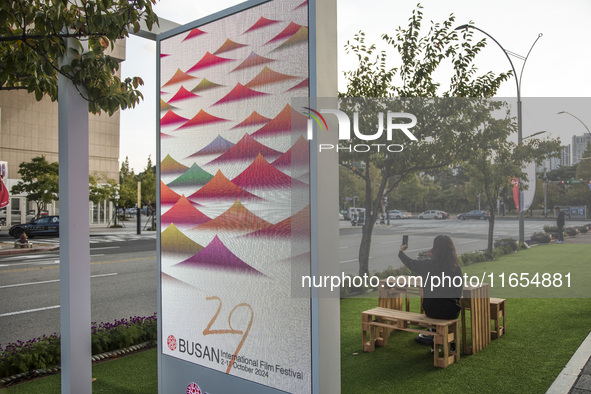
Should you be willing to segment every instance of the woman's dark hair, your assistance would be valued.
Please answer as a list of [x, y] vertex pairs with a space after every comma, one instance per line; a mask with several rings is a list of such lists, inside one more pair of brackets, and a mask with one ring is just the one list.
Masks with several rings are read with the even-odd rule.
[[442, 268], [447, 271], [447, 270], [452, 271], [458, 267], [458, 260], [454, 244], [450, 237], [446, 235], [439, 235], [434, 239], [432, 251], [432, 256], [433, 260], [441, 264]]

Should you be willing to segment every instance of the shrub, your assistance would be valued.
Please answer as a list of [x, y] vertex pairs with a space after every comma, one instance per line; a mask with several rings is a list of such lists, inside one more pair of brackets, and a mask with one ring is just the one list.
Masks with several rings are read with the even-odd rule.
[[[498, 240], [494, 242], [494, 246], [495, 248], [502, 247], [506, 247], [508, 246], [511, 250], [512, 251], [517, 251], [519, 247], [518, 242], [516, 239], [510, 238], [504, 238]], [[509, 253], [504, 253], [507, 254]]]
[[557, 233], [558, 231], [558, 227], [555, 225], [545, 225], [543, 228], [545, 233]]
[[589, 230], [587, 226], [579, 226], [575, 228], [581, 233], [587, 233]]
[[550, 243], [551, 240], [551, 236], [549, 234], [540, 232], [536, 232], [538, 233], [534, 233], [531, 237], [531, 240], [535, 243]]
[[[55, 332], [54, 334], [30, 340], [26, 342], [19, 341], [9, 344], [3, 348], [0, 344], [0, 378], [37, 369], [49, 367], [60, 364], [60, 337]], [[149, 317], [131, 317], [127, 319], [117, 320], [113, 323], [93, 323], [91, 329], [92, 354], [97, 354], [127, 347], [145, 342], [157, 340], [157, 319], [154, 315]]]

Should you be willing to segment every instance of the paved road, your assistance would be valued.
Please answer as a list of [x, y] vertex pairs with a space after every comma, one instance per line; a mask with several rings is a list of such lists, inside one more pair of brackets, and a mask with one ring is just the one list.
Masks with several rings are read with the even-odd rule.
[[[157, 282], [155, 244], [155, 236], [128, 241], [101, 239], [101, 242], [91, 243], [91, 271], [92, 321], [112, 321], [120, 318], [139, 315], [148, 316], [156, 312], [156, 286]], [[29, 339], [59, 331], [59, 253], [46, 253], [0, 257], [0, 344]], [[96, 236], [94, 242], [100, 239]]]
[[[416, 257], [419, 251], [428, 250], [432, 247], [433, 239], [440, 234], [449, 235], [453, 240], [458, 254], [486, 249], [488, 233], [488, 221], [473, 220], [467, 221], [461, 221], [453, 219], [441, 221], [429, 220], [408, 219], [391, 221], [391, 226], [377, 225], [373, 232], [369, 266], [370, 272], [383, 271], [389, 267], [397, 268], [402, 267], [397, 255], [404, 234], [409, 234], [409, 249], [407, 253], [412, 257]], [[358, 256], [361, 237], [361, 227], [352, 228], [348, 222], [341, 222], [339, 253], [339, 260], [342, 271], [348, 274], [358, 274]], [[510, 237], [518, 240], [518, 220], [496, 220], [495, 225], [494, 239]], [[535, 232], [543, 231], [544, 225], [554, 225], [556, 220], [533, 220], [525, 222], [525, 236], [527, 240]]]

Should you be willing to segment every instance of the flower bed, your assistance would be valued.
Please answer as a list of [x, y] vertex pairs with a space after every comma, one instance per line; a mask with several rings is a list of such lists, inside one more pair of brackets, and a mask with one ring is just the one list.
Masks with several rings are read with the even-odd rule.
[[[0, 378], [42, 368], [46, 368], [60, 364], [60, 337], [55, 333], [49, 336], [45, 336], [24, 342], [20, 341], [4, 346], [0, 345]], [[92, 353], [96, 354], [120, 349], [146, 342], [157, 340], [157, 319], [155, 315], [147, 317], [134, 317], [118, 320], [112, 323], [92, 323], [91, 331]]]

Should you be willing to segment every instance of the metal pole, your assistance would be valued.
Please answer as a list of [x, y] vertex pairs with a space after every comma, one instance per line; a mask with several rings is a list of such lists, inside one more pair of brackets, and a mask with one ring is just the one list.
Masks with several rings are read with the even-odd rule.
[[[91, 312], [89, 231], [90, 223], [88, 211], [89, 189], [88, 185], [89, 163], [89, 126], [88, 103], [68, 78], [58, 75], [59, 177], [60, 223], [60, 317], [61, 345], [61, 393], [92, 393], [91, 357]], [[72, 57], [64, 58], [62, 65], [71, 62]]]
[[141, 233], [141, 181], [138, 181], [137, 194], [137, 213], [136, 217], [137, 221], [137, 234], [140, 235]]
[[[491, 39], [501, 48], [508, 60], [512, 68], [515, 77], [517, 92], [518, 127], [518, 148], [523, 144], [522, 123], [522, 112], [521, 89], [521, 84], [524, 68], [530, 53], [537, 42], [543, 35], [540, 33], [530, 48], [527, 55], [523, 59], [523, 63], [519, 77], [518, 77], [514, 66], [509, 54], [497, 40], [489, 34], [481, 29], [473, 25], [466, 24], [453, 29], [456, 30], [460, 30], [466, 28], [472, 28], [481, 32]], [[519, 236], [519, 240], [522, 244], [525, 238], [524, 233], [524, 198], [521, 186], [521, 179], [519, 179]]]

